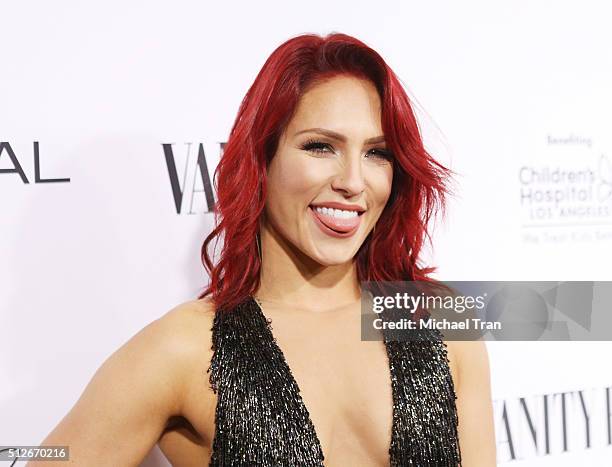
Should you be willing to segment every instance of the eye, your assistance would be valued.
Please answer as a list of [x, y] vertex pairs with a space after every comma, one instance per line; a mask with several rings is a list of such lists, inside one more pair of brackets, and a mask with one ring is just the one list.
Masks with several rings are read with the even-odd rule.
[[322, 142], [317, 140], [309, 140], [302, 144], [301, 149], [311, 152], [320, 153], [325, 153], [329, 151], [333, 152], [333, 148], [327, 143]]
[[[318, 140], [311, 139], [303, 143], [300, 147], [300, 149], [311, 152], [323, 154], [330, 152], [333, 153], [335, 152], [333, 147], [328, 143], [323, 142]], [[376, 148], [368, 151], [368, 158], [373, 157], [377, 159], [381, 159], [387, 161], [391, 160], [393, 156], [391, 152], [385, 149], [381, 148]]]
[[394, 157], [393, 156], [391, 152], [385, 149], [372, 149], [369, 153], [374, 155], [375, 158], [379, 158], [385, 160], [390, 160]]

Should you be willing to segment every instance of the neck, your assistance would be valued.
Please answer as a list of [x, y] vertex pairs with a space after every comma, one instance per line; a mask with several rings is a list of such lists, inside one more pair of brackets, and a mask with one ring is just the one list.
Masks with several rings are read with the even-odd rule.
[[279, 235], [272, 231], [264, 228], [261, 232], [262, 265], [260, 279], [260, 285], [254, 297], [263, 302], [273, 302], [281, 305], [285, 305], [315, 312], [326, 311], [347, 306], [360, 299], [361, 295], [355, 262], [351, 261], [341, 264], [329, 266], [321, 265], [290, 245], [286, 244]]

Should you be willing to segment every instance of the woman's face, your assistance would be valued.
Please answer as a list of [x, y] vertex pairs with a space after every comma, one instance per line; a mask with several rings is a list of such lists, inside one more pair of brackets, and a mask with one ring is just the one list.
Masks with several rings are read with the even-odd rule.
[[268, 168], [268, 189], [265, 214], [265, 227], [275, 231], [276, 235], [321, 265], [335, 265], [351, 261], [377, 221], [390, 196], [393, 174], [392, 156], [386, 149], [381, 124], [381, 104], [375, 86], [369, 81], [343, 75], [313, 86], [302, 95], [295, 113], [279, 140], [277, 151]]

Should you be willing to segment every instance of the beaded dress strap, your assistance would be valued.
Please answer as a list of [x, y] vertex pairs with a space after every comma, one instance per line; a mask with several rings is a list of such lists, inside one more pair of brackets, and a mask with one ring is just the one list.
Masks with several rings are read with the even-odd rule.
[[[299, 387], [273, 335], [270, 321], [254, 298], [250, 297], [234, 309], [223, 313], [217, 312], [212, 327], [213, 356], [209, 370], [211, 387], [217, 395], [213, 449], [210, 466], [284, 466], [323, 467], [324, 456], [312, 422], [300, 394]], [[457, 430], [458, 422], [455, 401], [456, 397], [448, 361], [446, 346], [439, 331], [433, 331], [420, 341], [397, 341], [384, 338], [390, 368], [393, 403], [392, 435], [389, 450], [389, 462], [392, 467], [408, 466], [421, 467], [458, 467], [461, 461]]]

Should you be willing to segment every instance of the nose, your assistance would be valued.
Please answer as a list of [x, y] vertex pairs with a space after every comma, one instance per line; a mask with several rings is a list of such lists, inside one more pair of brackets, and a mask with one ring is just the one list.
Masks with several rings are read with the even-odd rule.
[[361, 157], [351, 158], [339, 167], [338, 172], [335, 176], [332, 182], [332, 188], [336, 191], [342, 192], [345, 196], [350, 197], [360, 194], [365, 190], [365, 185], [364, 172], [360, 158]]

